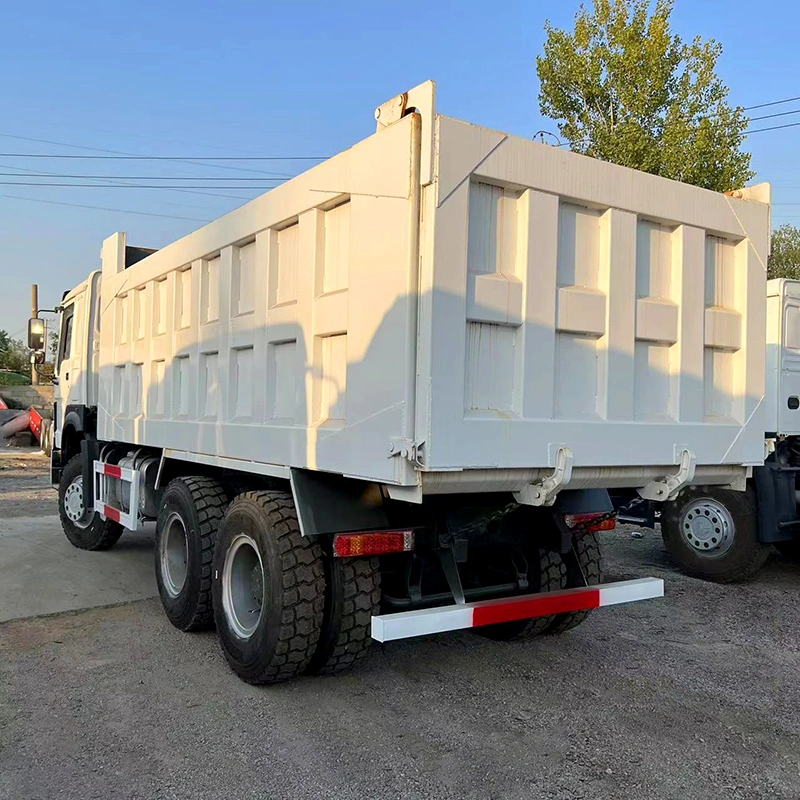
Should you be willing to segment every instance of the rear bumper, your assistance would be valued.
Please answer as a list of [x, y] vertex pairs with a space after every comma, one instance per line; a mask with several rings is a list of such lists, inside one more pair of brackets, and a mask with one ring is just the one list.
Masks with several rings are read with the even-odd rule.
[[564, 590], [468, 603], [382, 615], [372, 617], [372, 639], [382, 642], [500, 623], [592, 609], [601, 607], [662, 597], [664, 593], [663, 580], [651, 577]]

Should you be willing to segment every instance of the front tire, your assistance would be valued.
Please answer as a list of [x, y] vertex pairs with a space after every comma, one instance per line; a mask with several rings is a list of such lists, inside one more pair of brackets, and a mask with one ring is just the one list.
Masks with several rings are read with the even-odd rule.
[[176, 478], [169, 483], [162, 498], [157, 522], [154, 554], [156, 578], [163, 609], [171, 623], [181, 631], [194, 631], [206, 629], [213, 625], [211, 565], [218, 528], [221, 523], [229, 500], [224, 489], [215, 479], [199, 476]]
[[676, 500], [665, 503], [661, 515], [662, 537], [668, 551], [683, 571], [692, 576], [723, 583], [746, 580], [752, 578], [764, 564], [770, 552], [770, 546], [759, 541], [756, 496], [751, 486], [744, 492], [714, 487], [691, 487], [683, 490]]
[[109, 519], [104, 519], [95, 511], [86, 508], [84, 502], [82, 457], [76, 454], [63, 468], [59, 485], [59, 514], [64, 532], [70, 542], [77, 548], [92, 551], [107, 550], [114, 546], [124, 531], [122, 525]]
[[239, 495], [228, 508], [218, 534], [213, 563], [213, 593], [214, 615], [221, 647], [230, 667], [245, 681], [255, 684], [277, 683], [293, 678], [308, 668], [320, 639], [325, 601], [325, 582], [322, 550], [319, 544], [301, 535], [291, 494], [279, 491], [252, 491]]

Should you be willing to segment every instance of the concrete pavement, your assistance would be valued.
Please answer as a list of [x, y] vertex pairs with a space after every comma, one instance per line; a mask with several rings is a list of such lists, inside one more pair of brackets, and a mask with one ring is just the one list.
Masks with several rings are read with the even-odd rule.
[[40, 517], [19, 517], [0, 520], [0, 622], [20, 618], [140, 600], [157, 595], [152, 552], [154, 529], [152, 523], [139, 533], [125, 532], [112, 550], [103, 552], [87, 552], [74, 548], [63, 534], [58, 515]]

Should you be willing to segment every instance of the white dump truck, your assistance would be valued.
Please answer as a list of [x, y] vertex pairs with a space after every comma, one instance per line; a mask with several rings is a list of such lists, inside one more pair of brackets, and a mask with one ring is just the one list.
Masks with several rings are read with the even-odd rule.
[[642, 497], [663, 502], [694, 483], [743, 492], [751, 467], [764, 459], [764, 258], [769, 240], [768, 188], [756, 187], [731, 198], [438, 115], [430, 81], [378, 107], [374, 135], [158, 252], [129, 247], [124, 234], [114, 234], [102, 246], [102, 267], [63, 298], [53, 467], [64, 530], [75, 546], [95, 550], [111, 547], [123, 532], [156, 520], [155, 566], [163, 608], [173, 625], [186, 632], [214, 624], [229, 665], [245, 680], [264, 683], [345, 669], [379, 641], [474, 627], [496, 638], [567, 630], [596, 607], [662, 596], [663, 583], [652, 578], [603, 584], [598, 530], [614, 525], [608, 488], [632, 488]]

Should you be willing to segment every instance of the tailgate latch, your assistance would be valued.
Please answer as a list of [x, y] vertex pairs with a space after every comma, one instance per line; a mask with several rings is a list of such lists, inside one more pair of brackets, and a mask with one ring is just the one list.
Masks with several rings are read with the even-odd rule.
[[513, 494], [515, 499], [520, 505], [539, 506], [551, 506], [555, 501], [558, 492], [570, 482], [572, 476], [573, 456], [571, 448], [563, 446], [558, 448], [556, 455], [556, 464], [552, 474], [540, 482], [528, 485]]
[[645, 499], [655, 501], [665, 501], [675, 499], [682, 488], [692, 481], [694, 477], [696, 464], [696, 456], [690, 448], [685, 446], [679, 446], [675, 450], [680, 452], [678, 459], [679, 467], [675, 473], [650, 482], [638, 490], [639, 495]]

